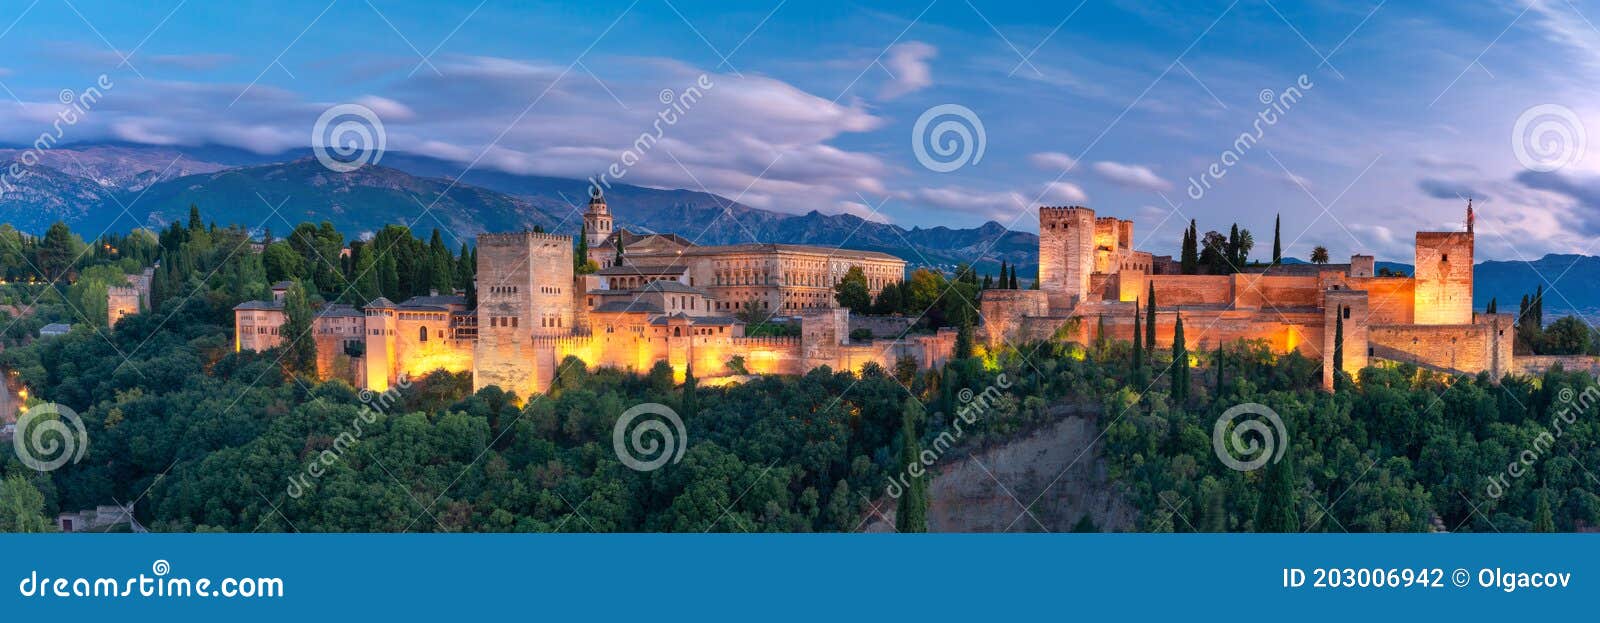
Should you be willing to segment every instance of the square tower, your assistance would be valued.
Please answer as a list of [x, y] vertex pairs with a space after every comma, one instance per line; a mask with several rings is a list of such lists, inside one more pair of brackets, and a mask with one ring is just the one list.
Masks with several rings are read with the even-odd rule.
[[474, 352], [474, 387], [479, 389], [493, 384], [527, 399], [536, 389], [537, 367], [532, 349], [533, 338], [571, 335], [576, 328], [577, 317], [573, 260], [573, 239], [568, 236], [529, 232], [508, 234], [481, 234], [477, 241], [478, 340]]
[[1046, 293], [1051, 311], [1066, 311], [1085, 298], [1090, 290], [1090, 277], [1094, 268], [1095, 234], [1096, 222], [1093, 210], [1083, 207], [1040, 207], [1040, 289]]
[[1470, 232], [1418, 232], [1416, 236], [1415, 259], [1414, 322], [1420, 325], [1464, 325], [1472, 323], [1474, 248], [1474, 234]]

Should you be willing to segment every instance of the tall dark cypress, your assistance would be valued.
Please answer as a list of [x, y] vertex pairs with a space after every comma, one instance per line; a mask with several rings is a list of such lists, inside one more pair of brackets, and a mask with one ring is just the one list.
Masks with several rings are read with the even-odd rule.
[[1147, 312], [1145, 327], [1146, 334], [1145, 337], [1146, 359], [1154, 363], [1154, 350], [1156, 346], [1156, 296], [1153, 281], [1149, 283], [1149, 289], [1147, 297]]
[[1140, 303], [1136, 297], [1134, 310], [1133, 347], [1133, 363], [1132, 367], [1134, 384], [1143, 392], [1143, 359], [1144, 351], [1141, 324]]
[[1017, 274], [1017, 269], [1014, 264], [1011, 268], [1011, 273], [1009, 283], [1009, 289], [1015, 290], [1020, 289]]
[[1336, 322], [1334, 342], [1334, 349], [1332, 357], [1332, 370], [1329, 371], [1330, 377], [1337, 382], [1337, 373], [1344, 368], [1343, 361], [1344, 340], [1343, 321], [1343, 307], [1339, 306], [1335, 311], [1336, 317]]
[[1280, 241], [1281, 231], [1281, 214], [1276, 216], [1275, 215], [1274, 236], [1272, 258], [1273, 265], [1278, 265], [1281, 261], [1281, 245]]
[[1174, 406], [1180, 410], [1186, 405], [1189, 386], [1189, 365], [1182, 320], [1180, 311], [1175, 322], [1172, 355], [1171, 391]]

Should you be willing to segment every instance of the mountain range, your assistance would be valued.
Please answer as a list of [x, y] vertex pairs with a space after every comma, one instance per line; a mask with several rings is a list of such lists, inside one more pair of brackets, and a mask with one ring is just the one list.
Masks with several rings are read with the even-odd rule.
[[[401, 152], [385, 152], [376, 164], [338, 173], [321, 166], [307, 149], [266, 155], [223, 146], [179, 147], [116, 143], [64, 145], [37, 153], [38, 163], [0, 177], [0, 220], [35, 235], [59, 219], [88, 236], [100, 231], [162, 226], [187, 216], [189, 204], [199, 205], [210, 220], [284, 232], [301, 222], [329, 221], [341, 230], [358, 236], [394, 222], [408, 225], [422, 233], [438, 227], [453, 244], [471, 240], [477, 233], [533, 229], [578, 234], [589, 188], [586, 181], [475, 168], [465, 172], [461, 163]], [[839, 246], [890, 253], [918, 266], [948, 269], [962, 262], [975, 264], [982, 273], [995, 273], [1002, 260], [1027, 277], [1036, 272], [1038, 236], [1030, 232], [1012, 231], [992, 221], [975, 228], [905, 227], [871, 221], [849, 214], [790, 214], [750, 207], [708, 192], [615, 184], [605, 192], [617, 225], [635, 231], [676, 233], [698, 244], [781, 243]], [[1558, 294], [1546, 298], [1546, 311], [1600, 317], [1600, 257], [1549, 254], [1535, 261], [1488, 261], [1476, 266], [1475, 304], [1480, 308], [1494, 297], [1508, 312], [1544, 278], [1557, 282]], [[25, 152], [20, 148], [0, 148], [0, 171], [9, 171]], [[1409, 274], [1410, 265], [1380, 261], [1381, 266]]]

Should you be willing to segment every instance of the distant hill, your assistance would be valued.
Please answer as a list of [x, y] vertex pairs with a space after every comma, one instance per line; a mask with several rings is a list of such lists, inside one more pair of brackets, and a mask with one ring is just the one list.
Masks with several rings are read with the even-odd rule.
[[[282, 231], [299, 222], [328, 220], [345, 232], [360, 233], [391, 223], [410, 223], [423, 213], [423, 205], [435, 205], [416, 227], [446, 229], [462, 240], [484, 231], [508, 231], [540, 226], [550, 231], [577, 234], [587, 199], [587, 181], [477, 169], [463, 173], [463, 164], [412, 154], [386, 152], [377, 164], [346, 173], [328, 171], [309, 158], [309, 149], [265, 155], [224, 147], [181, 148], [105, 143], [53, 148], [10, 187], [0, 187], [0, 218], [27, 232], [39, 233], [59, 219], [91, 234], [107, 228], [157, 227], [186, 216], [189, 203], [200, 205], [215, 219]], [[975, 262], [982, 272], [995, 273], [1001, 261], [1020, 266], [1024, 277], [1036, 271], [1037, 235], [1009, 230], [993, 222], [971, 229], [902, 227], [863, 220], [853, 215], [812, 212], [796, 215], [749, 207], [709, 193], [618, 184], [606, 192], [618, 226], [640, 231], [676, 233], [703, 245], [760, 242], [845, 246], [894, 254], [913, 264], [949, 269], [962, 262]], [[0, 149], [0, 164], [22, 153], [14, 149]], [[283, 201], [278, 217], [271, 211]]]

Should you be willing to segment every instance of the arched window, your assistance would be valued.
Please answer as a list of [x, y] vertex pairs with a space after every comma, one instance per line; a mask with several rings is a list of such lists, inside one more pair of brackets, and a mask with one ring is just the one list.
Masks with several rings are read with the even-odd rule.
[[426, 326], [422, 326], [419, 330], [419, 341], [424, 342], [428, 341], [429, 337], [429, 333]]

